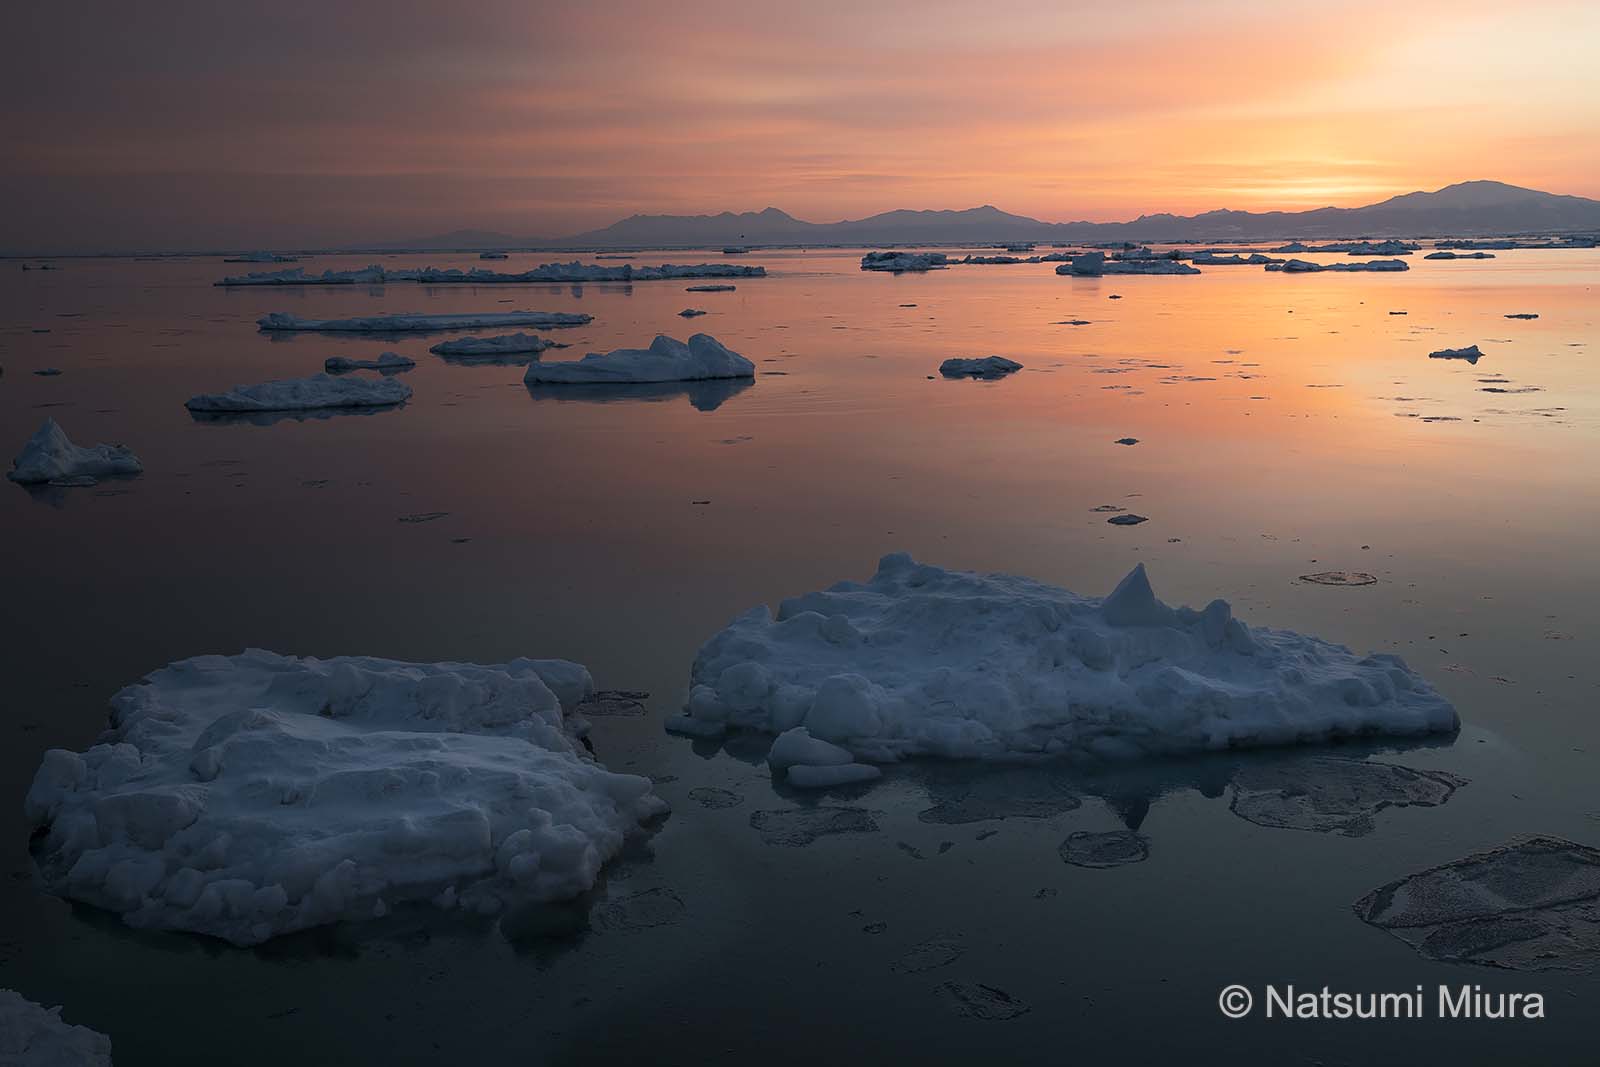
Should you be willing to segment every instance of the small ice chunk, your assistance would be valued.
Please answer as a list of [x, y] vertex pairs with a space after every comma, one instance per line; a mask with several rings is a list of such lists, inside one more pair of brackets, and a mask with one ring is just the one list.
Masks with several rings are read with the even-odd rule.
[[394, 352], [384, 352], [375, 360], [358, 360], [340, 356], [331, 357], [325, 360], [324, 369], [329, 374], [341, 374], [357, 370], [375, 370], [385, 373], [394, 373], [415, 368], [415, 361]]
[[995, 379], [1015, 372], [1022, 369], [1023, 365], [1007, 358], [993, 355], [980, 358], [953, 358], [945, 360], [940, 364], [939, 371], [944, 377]]
[[142, 462], [126, 447], [119, 444], [100, 444], [84, 447], [74, 445], [54, 419], [47, 417], [13, 462], [8, 478], [20, 484], [68, 483], [75, 485], [94, 485], [97, 478], [112, 475], [129, 475], [143, 472]]
[[804, 765], [817, 767], [850, 764], [855, 760], [850, 751], [812, 736], [805, 726], [796, 726], [780, 734], [774, 742], [767, 756], [768, 765], [775, 771], [781, 771], [796, 765]]
[[1429, 353], [1429, 358], [1440, 359], [1462, 359], [1474, 364], [1485, 354], [1474, 344], [1463, 348], [1438, 350]]

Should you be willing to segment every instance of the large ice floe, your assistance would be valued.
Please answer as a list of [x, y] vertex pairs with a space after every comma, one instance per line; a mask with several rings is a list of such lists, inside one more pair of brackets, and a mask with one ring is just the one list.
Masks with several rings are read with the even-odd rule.
[[1054, 268], [1058, 275], [1093, 277], [1108, 275], [1197, 275], [1202, 273], [1197, 268], [1165, 256], [1138, 257], [1120, 260], [1108, 260], [1103, 252], [1093, 251], [1076, 256]]
[[498, 272], [486, 269], [388, 268], [376, 265], [350, 270], [327, 270], [319, 274], [308, 274], [301, 268], [225, 277], [213, 284], [226, 287], [255, 286], [312, 286], [380, 284], [410, 282], [429, 284], [479, 284], [621, 282], [698, 278], [761, 277], [766, 274], [764, 267], [722, 263], [689, 265], [664, 264], [650, 267], [625, 264], [611, 267], [574, 262], [545, 264], [522, 272]]
[[1409, 270], [1409, 265], [1402, 259], [1386, 259], [1357, 262], [1339, 262], [1324, 264], [1298, 259], [1290, 259], [1286, 261], [1266, 263], [1264, 270], [1288, 273], [1341, 272], [1401, 272]]
[[203, 394], [192, 397], [184, 405], [193, 413], [230, 413], [285, 412], [343, 408], [385, 407], [402, 403], [412, 396], [411, 386], [393, 378], [338, 377], [325, 372], [303, 378], [274, 380], [252, 385], [242, 385], [223, 393]]
[[871, 252], [862, 257], [860, 264], [861, 270], [895, 272], [918, 272], [939, 269], [945, 269], [948, 265], [948, 257], [945, 253], [929, 252], [922, 253], [897, 251]]
[[54, 419], [47, 417], [14, 460], [8, 478], [23, 485], [50, 484], [73, 486], [94, 485], [99, 477], [139, 474], [144, 466], [129, 448], [119, 444], [99, 444], [83, 447], [74, 445]]
[[485, 914], [577, 896], [593, 886], [602, 866], [643, 822], [667, 811], [646, 778], [609, 772], [583, 751], [570, 710], [594, 691], [588, 671], [571, 661], [518, 659], [504, 664], [410, 663], [369, 657], [301, 658], [254, 649], [235, 656], [199, 656], [169, 665], [113, 697], [110, 728], [88, 752], [47, 751], [25, 800], [26, 816], [37, 830], [33, 852], [44, 884], [56, 894], [118, 913], [133, 927], [191, 931], [246, 945], [324, 923], [381, 917], [398, 902], [418, 901]]
[[566, 313], [526, 311], [465, 314], [397, 314], [338, 319], [307, 319], [281, 312], [270, 313], [256, 321], [262, 331], [374, 332], [418, 332], [517, 326], [563, 327], [584, 325], [592, 321], [592, 316], [582, 313]]
[[1045, 755], [1121, 758], [1237, 747], [1310, 743], [1366, 735], [1421, 735], [1458, 729], [1452, 705], [1394, 655], [1357, 656], [1344, 647], [1292, 631], [1246, 627], [1220, 599], [1199, 610], [1169, 607], [1156, 598], [1141, 563], [1105, 599], [1085, 597], [1023, 577], [949, 571], [897, 554], [884, 557], [874, 578], [782, 601], [776, 617], [764, 606], [751, 609], [705, 643], [694, 662], [686, 711], [668, 722], [671, 731], [711, 738], [734, 726], [779, 734], [804, 726], [806, 745], [792, 744], [790, 753], [825, 741], [823, 766], [838, 766], [838, 747], [855, 762], [885, 762], [913, 756], [998, 759]]
[[0, 989], [0, 1065], [15, 1065], [19, 1067], [112, 1067], [111, 1042], [106, 1036], [84, 1026], [70, 1024], [61, 1018], [61, 1008], [46, 1008], [30, 1001], [13, 991]]
[[616, 384], [657, 383], [755, 377], [755, 367], [752, 361], [729, 349], [708, 334], [694, 334], [687, 343], [659, 334], [647, 349], [619, 349], [606, 353], [590, 353], [580, 360], [530, 363], [523, 379], [530, 384]]

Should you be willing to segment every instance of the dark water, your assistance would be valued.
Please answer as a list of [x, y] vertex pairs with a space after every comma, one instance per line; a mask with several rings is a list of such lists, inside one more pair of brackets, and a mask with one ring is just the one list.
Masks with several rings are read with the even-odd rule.
[[[1372, 887], [1529, 832], [1600, 845], [1594, 645], [1597, 609], [1599, 253], [1503, 252], [1492, 262], [1416, 263], [1406, 275], [1283, 276], [1240, 266], [1189, 278], [1058, 279], [1046, 265], [966, 267], [922, 276], [863, 275], [849, 253], [750, 256], [772, 272], [729, 293], [684, 293], [684, 284], [218, 290], [219, 261], [62, 261], [59, 272], [0, 271], [0, 440], [14, 449], [50, 414], [80, 443], [123, 441], [146, 462], [143, 477], [45, 493], [0, 486], [5, 611], [0, 619], [0, 982], [112, 1036], [119, 1065], [309, 1062], [929, 1062], [1202, 1061], [1294, 1063], [1593, 1062], [1589, 1015], [1600, 985], [1592, 971], [1516, 972], [1432, 962], [1350, 911]], [[91, 744], [113, 691], [172, 659], [254, 645], [291, 653], [496, 662], [522, 654], [586, 662], [602, 686], [650, 690], [648, 717], [597, 720], [594, 744], [609, 767], [657, 776], [675, 814], [609, 873], [580, 935], [552, 937], [539, 919], [482, 928], [415, 913], [238, 950], [189, 937], [142, 935], [42, 894], [34, 883], [20, 802], [44, 749]], [[1013, 571], [1099, 595], [1141, 559], [1169, 603], [1230, 599], [1242, 619], [1402, 654], [1458, 705], [1464, 732], [1437, 745], [1214, 757], [1104, 770], [896, 766], [878, 786], [800, 798], [769, 780], [761, 739], [700, 747], [664, 734], [699, 642], [749, 606], [870, 574], [879, 555], [898, 549], [947, 567]], [[269, 339], [252, 322], [271, 309], [317, 316], [517, 310], [589, 311], [592, 325], [547, 334], [573, 345], [554, 359], [703, 330], [757, 361], [762, 376], [744, 390], [660, 390], [621, 397], [528, 392], [518, 367], [452, 365], [426, 352], [439, 337]], [[1233, 982], [1383, 992], [1449, 983], [1546, 994], [1543, 1022], [1229, 1022], [1217, 1012], [1218, 991]], [[370, 358], [390, 349], [415, 358], [414, 399], [400, 411], [259, 425], [195, 422], [181, 406], [190, 394], [315, 371], [330, 354]], [[1353, 836], [1257, 824], [1231, 809], [1254, 775], [1322, 781], [1330, 753], [1467, 778], [1442, 804], [1381, 809]], [[928, 380], [942, 358], [991, 354], [1019, 359], [1028, 369], [1000, 383]], [[1143, 840], [1074, 838], [1143, 861], [1096, 868], [1063, 862], [1069, 836], [1134, 830]], [[814, 805], [864, 809], [834, 822], [876, 829], [802, 839]], [[1340, 589], [1295, 581], [1320, 570], [1369, 571], [1378, 584]], [[1427, 359], [1429, 350], [1478, 343], [1478, 365]], [[1134, 528], [1106, 525], [1103, 503], [1150, 516]], [[477, 266], [475, 258], [405, 256], [392, 265]], [[308, 268], [363, 266], [330, 256]]]

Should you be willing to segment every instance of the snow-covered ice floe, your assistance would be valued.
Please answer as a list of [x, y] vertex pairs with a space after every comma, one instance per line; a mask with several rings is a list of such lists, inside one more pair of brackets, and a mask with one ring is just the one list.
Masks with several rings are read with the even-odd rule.
[[0, 1064], [22, 1067], [112, 1067], [112, 1046], [109, 1038], [84, 1026], [70, 1024], [61, 1018], [61, 1008], [46, 1008], [30, 1001], [13, 991], [0, 989]]
[[754, 377], [755, 367], [752, 361], [728, 349], [708, 334], [694, 334], [687, 343], [659, 334], [647, 349], [620, 349], [605, 353], [591, 353], [576, 361], [537, 362], [529, 364], [524, 380], [531, 384], [613, 384], [656, 383]]
[[860, 265], [861, 270], [896, 272], [916, 272], [947, 268], [949, 258], [943, 253], [930, 252], [920, 253], [890, 251], [892, 252], [871, 252], [862, 257]]
[[238, 386], [226, 393], [202, 394], [190, 398], [185, 405], [191, 412], [225, 413], [286, 412], [338, 408], [383, 407], [401, 404], [412, 396], [411, 387], [395, 378], [336, 377], [324, 372], [299, 379], [280, 379], [252, 385]]
[[1023, 365], [1007, 358], [994, 355], [988, 357], [974, 358], [953, 358], [944, 360], [940, 365], [939, 370], [944, 377], [962, 378], [966, 377], [990, 379], [999, 378], [1022, 369]]
[[1236, 254], [1221, 255], [1210, 252], [1196, 252], [1190, 259], [1191, 263], [1199, 265], [1264, 265], [1285, 262], [1280, 259], [1259, 253], [1252, 253], [1246, 257]]
[[1264, 270], [1291, 273], [1340, 272], [1401, 272], [1409, 270], [1409, 265], [1402, 259], [1387, 259], [1358, 262], [1339, 262], [1328, 264], [1322, 264], [1299, 259], [1290, 259], [1286, 261], [1265, 264]]
[[1197, 268], [1168, 257], [1134, 258], [1119, 260], [1108, 260], [1103, 252], [1094, 251], [1075, 256], [1055, 268], [1057, 275], [1092, 277], [1107, 275], [1197, 275], [1202, 273]]
[[236, 656], [201, 656], [173, 663], [113, 697], [110, 728], [88, 752], [47, 751], [25, 801], [39, 871], [51, 892], [118, 913], [133, 927], [192, 931], [246, 946], [321, 923], [382, 917], [396, 902], [421, 900], [482, 913], [578, 896], [593, 886], [602, 866], [641, 823], [668, 810], [646, 778], [609, 772], [584, 752], [568, 712], [594, 691], [587, 669], [568, 661], [519, 659], [503, 664], [411, 663], [369, 657], [301, 658], [253, 649]]
[[854, 762], [877, 763], [915, 756], [990, 759], [1051, 755], [1121, 758], [1239, 747], [1297, 744], [1376, 734], [1413, 736], [1457, 730], [1458, 718], [1451, 704], [1394, 655], [1357, 656], [1341, 646], [1292, 631], [1246, 627], [1220, 599], [1199, 610], [1168, 607], [1155, 597], [1141, 563], [1105, 599], [1085, 597], [1020, 576], [949, 571], [897, 554], [883, 557], [875, 577], [783, 601], [775, 618], [765, 605], [750, 610], [704, 644], [694, 662], [686, 711], [668, 722], [671, 731], [712, 738], [735, 726], [781, 735], [804, 726], [805, 737], [787, 741], [780, 763], [814, 749], [827, 766], [840, 766], [838, 748]]
[[1450, 260], [1467, 259], [1472, 260], [1493, 259], [1497, 257], [1492, 253], [1482, 252], [1460, 253], [1451, 251], [1437, 251], [1428, 254], [1422, 258], [1429, 260]]
[[74, 445], [54, 419], [47, 417], [14, 460], [8, 477], [21, 485], [50, 484], [69, 486], [95, 485], [97, 479], [104, 476], [137, 474], [143, 471], [142, 463], [131, 450], [120, 444], [100, 444], [84, 447]]
[[722, 263], [715, 264], [640, 266], [630, 264], [603, 266], [574, 262], [545, 264], [527, 271], [507, 273], [484, 269], [386, 268], [376, 264], [353, 270], [327, 270], [319, 274], [308, 274], [299, 268], [226, 277], [213, 284], [224, 287], [356, 285], [413, 282], [427, 284], [496, 284], [541, 283], [626, 282], [678, 279], [740, 277], [765, 277], [765, 267]]
[[1474, 364], [1485, 354], [1474, 344], [1463, 348], [1453, 349], [1443, 349], [1435, 351], [1429, 353], [1429, 358], [1440, 359], [1462, 359]]
[[1432, 960], [1526, 970], [1589, 967], [1600, 961], [1600, 850], [1555, 837], [1532, 836], [1397, 880], [1373, 891], [1354, 904], [1355, 913], [1366, 923], [1387, 930]]
[[394, 352], [383, 352], [377, 360], [358, 360], [340, 356], [330, 357], [324, 361], [324, 370], [331, 374], [342, 374], [357, 370], [376, 370], [383, 373], [394, 373], [415, 368], [415, 361]]
[[592, 321], [592, 316], [582, 313], [566, 313], [526, 311], [465, 314], [397, 314], [338, 319], [305, 319], [287, 313], [273, 312], [256, 321], [262, 331], [374, 332], [418, 332], [517, 326], [563, 327], [584, 325]]
[[524, 362], [551, 348], [567, 347], [536, 335], [520, 333], [487, 337], [464, 337], [438, 343], [429, 348], [431, 352], [457, 362]]

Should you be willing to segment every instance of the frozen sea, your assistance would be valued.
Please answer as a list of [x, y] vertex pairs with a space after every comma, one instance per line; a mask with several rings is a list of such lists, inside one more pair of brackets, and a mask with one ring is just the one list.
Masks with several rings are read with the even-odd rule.
[[[122, 441], [144, 460], [144, 475], [71, 490], [0, 485], [5, 610], [0, 620], [0, 983], [112, 1037], [117, 1064], [1039, 1062], [1497, 1063], [1589, 1061], [1600, 980], [1592, 968], [1517, 970], [1436, 961], [1358, 918], [1350, 906], [1375, 887], [1529, 833], [1600, 845], [1600, 675], [1591, 656], [1599, 628], [1600, 250], [1502, 251], [1491, 261], [1410, 261], [1408, 273], [1287, 275], [1236, 265], [1189, 277], [1059, 278], [1050, 264], [982, 265], [900, 276], [859, 271], [860, 250], [754, 252], [737, 260], [768, 268], [730, 292], [686, 294], [687, 283], [223, 289], [221, 258], [59, 260], [55, 271], [0, 270], [0, 442], [8, 460], [48, 414], [79, 444]], [[109, 694], [174, 659], [249, 646], [298, 654], [498, 663], [522, 655], [581, 661], [604, 688], [648, 691], [647, 714], [594, 719], [593, 746], [609, 768], [653, 776], [675, 813], [607, 872], [593, 898], [516, 926], [403, 909], [381, 921], [297, 934], [248, 951], [184, 935], [141, 933], [40, 891], [21, 799], [46, 748], [85, 749], [103, 727]], [[772, 782], [763, 737], [712, 744], [666, 735], [699, 644], [747, 608], [871, 574], [880, 555], [898, 550], [946, 567], [1022, 574], [1100, 596], [1140, 560], [1170, 604], [1230, 599], [1239, 618], [1403, 656], [1457, 705], [1464, 729], [1445, 740], [1163, 760], [1103, 768], [902, 763], [875, 783], [806, 796]], [[448, 335], [260, 334], [254, 321], [272, 310], [312, 318], [509, 311], [588, 312], [591, 324], [536, 332], [565, 344], [545, 361], [705, 331], [757, 363], [754, 383], [530, 391], [519, 365], [453, 363], [427, 350]], [[1465, 985], [1546, 995], [1544, 1021], [1228, 1021], [1216, 1004], [1229, 983], [1378, 992]], [[184, 399], [386, 351], [416, 360], [403, 408], [300, 420], [199, 421]], [[1350, 761], [1373, 761], [1466, 780], [1429, 804], [1394, 805]], [[994, 354], [1025, 365], [1001, 381], [942, 379], [942, 360]], [[1262, 785], [1289, 781], [1319, 799], [1318, 817], [1251, 806]], [[379, 257], [384, 266], [481, 267], [476, 255]], [[1299, 580], [1323, 571], [1367, 572], [1377, 583], [1343, 588]], [[639, 253], [634, 263], [719, 261], [714, 252]], [[364, 267], [367, 255], [311, 257], [309, 271]], [[495, 269], [520, 271], [558, 257], [516, 254]], [[1138, 526], [1108, 525], [1106, 505], [1148, 517]], [[1427, 356], [1476, 343], [1477, 363]]]

